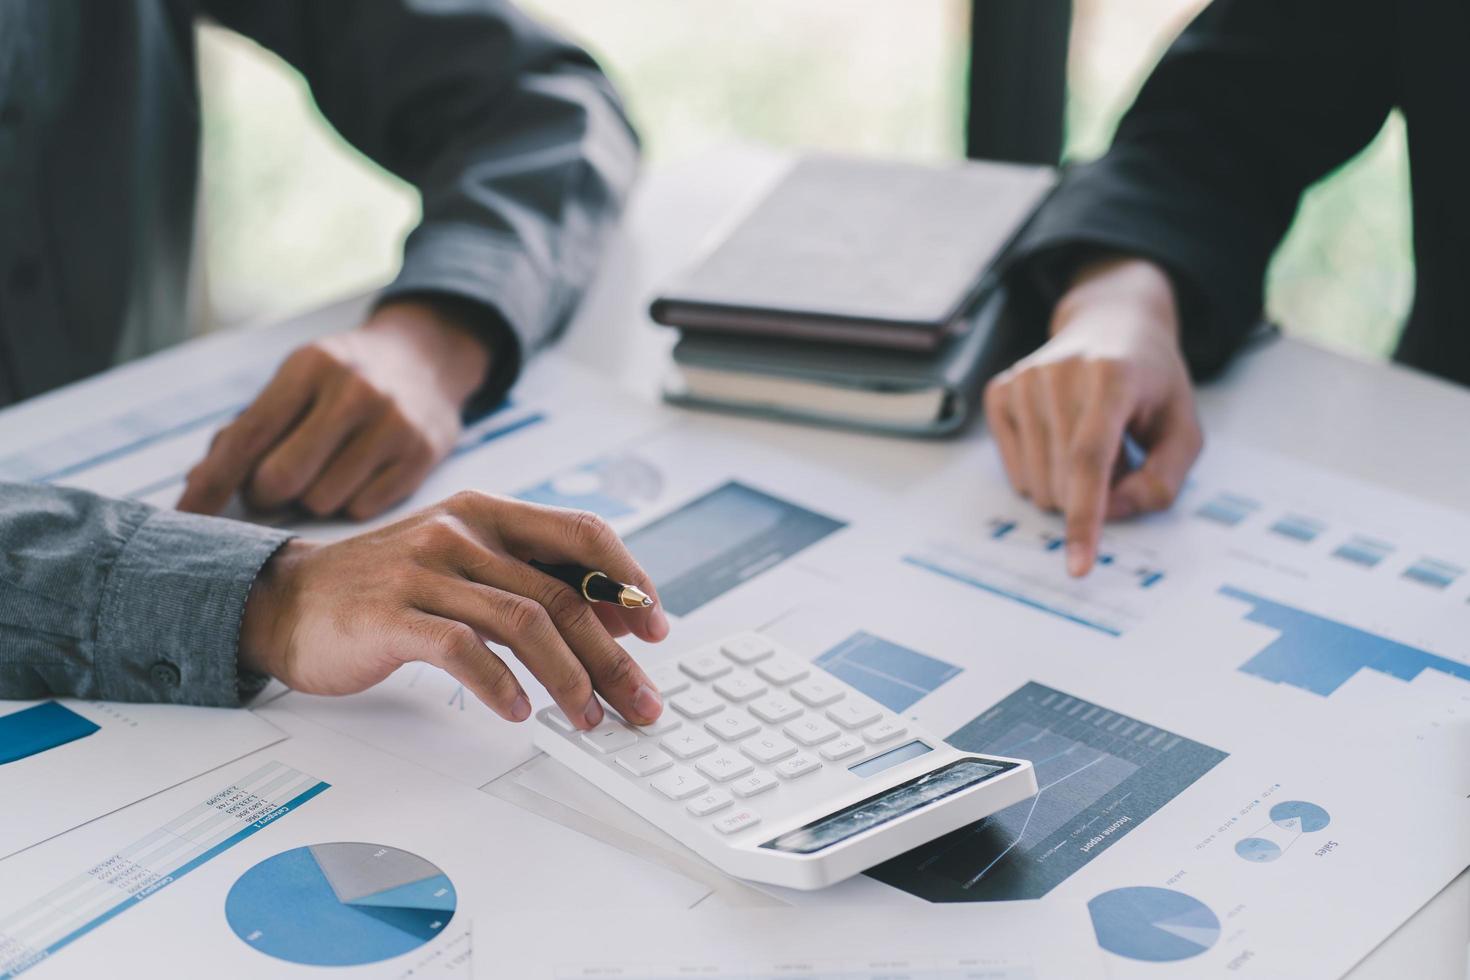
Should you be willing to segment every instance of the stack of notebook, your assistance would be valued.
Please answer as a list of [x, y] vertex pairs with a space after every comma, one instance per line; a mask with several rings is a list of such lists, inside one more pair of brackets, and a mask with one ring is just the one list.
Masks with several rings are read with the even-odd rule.
[[980, 162], [938, 167], [822, 155], [804, 158], [740, 221], [652, 303], [651, 317], [681, 330], [664, 396], [677, 403], [904, 433], [941, 433], [957, 429], [968, 417], [997, 350], [995, 263], [1055, 182], [1052, 169]]

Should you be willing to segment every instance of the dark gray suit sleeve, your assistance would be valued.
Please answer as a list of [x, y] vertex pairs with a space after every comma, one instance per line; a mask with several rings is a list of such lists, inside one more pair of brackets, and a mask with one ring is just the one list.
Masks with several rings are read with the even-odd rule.
[[609, 81], [585, 52], [500, 0], [203, 0], [205, 11], [278, 53], [303, 73], [322, 112], [347, 140], [385, 168], [414, 184], [423, 196], [423, 220], [406, 241], [402, 270], [383, 298], [432, 293], [474, 303], [489, 333], [495, 364], [482, 397], [504, 394], [525, 356], [549, 339], [566, 320], [588, 281], [637, 170], [637, 140]]
[[81, 491], [36, 485], [0, 483], [0, 698], [25, 699], [64, 695], [111, 700], [233, 706], [260, 689], [265, 679], [241, 674], [237, 660], [239, 630], [248, 593], [260, 568], [289, 535], [234, 521], [159, 510], [137, 502], [113, 500]]
[[1207, 374], [1219, 368], [1261, 318], [1267, 264], [1293, 220], [1302, 191], [1363, 148], [1380, 129], [1396, 97], [1393, 67], [1394, 5], [1362, 0], [1214, 0], [1168, 49], [1121, 123], [1111, 148], [1099, 161], [1071, 170], [1019, 242], [1010, 265], [1016, 285], [1038, 289], [1048, 310], [1078, 258], [1098, 249], [1146, 256], [1170, 272], [1181, 300], [1184, 349], [1196, 373]]

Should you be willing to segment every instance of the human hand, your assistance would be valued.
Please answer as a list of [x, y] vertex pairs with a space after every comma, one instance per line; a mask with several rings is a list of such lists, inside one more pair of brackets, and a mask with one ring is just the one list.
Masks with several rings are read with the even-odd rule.
[[[1170, 507], [1203, 445], [1189, 374], [1180, 349], [1177, 307], [1171, 285], [1163, 270], [1142, 259], [1112, 258], [1084, 266], [1054, 311], [1049, 342], [991, 381], [985, 392], [985, 413], [1014, 489], [1047, 511], [1062, 510], [1066, 516], [1067, 567], [1071, 576], [1085, 575], [1096, 562], [1102, 522]], [[1129, 473], [1122, 453], [1125, 432], [1147, 452], [1142, 465]]]
[[253, 403], [217, 433], [205, 458], [190, 471], [178, 509], [207, 514], [218, 513], [238, 490], [250, 506], [267, 511], [295, 502], [319, 517], [342, 512], [355, 519], [371, 518], [409, 495], [453, 446], [461, 430], [460, 411], [485, 376], [490, 355], [475, 337], [422, 302], [400, 301], [382, 305], [363, 326], [307, 344], [291, 354]]
[[[613, 639], [631, 632], [650, 643], [664, 639], [670, 629], [651, 582], [608, 525], [595, 515], [466, 491], [389, 526], [330, 544], [291, 540], [268, 561], [251, 589], [241, 626], [239, 657], [242, 668], [275, 677], [295, 690], [315, 694], [341, 695], [366, 690], [409, 661], [424, 661], [444, 669], [499, 715], [517, 723], [531, 714], [530, 700], [509, 668], [485, 644], [486, 640], [507, 647], [548, 690], [568, 719], [580, 727], [594, 728], [604, 716], [594, 688], [631, 724], [650, 724], [662, 711], [661, 697], [639, 666]], [[577, 591], [526, 564], [531, 557], [551, 562], [574, 562], [604, 571], [613, 579], [638, 586], [656, 600], [653, 607], [635, 610], [587, 602]]]

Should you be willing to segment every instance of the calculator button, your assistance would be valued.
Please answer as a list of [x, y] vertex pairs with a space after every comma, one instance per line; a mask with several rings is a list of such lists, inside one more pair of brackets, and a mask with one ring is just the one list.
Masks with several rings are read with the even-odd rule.
[[733, 834], [759, 823], [760, 817], [751, 810], [741, 809], [719, 818], [714, 821], [714, 827], [722, 834], [728, 835]]
[[862, 734], [867, 741], [877, 744], [905, 734], [907, 730], [906, 726], [896, 719], [888, 718], [865, 729]]
[[633, 726], [644, 735], [662, 735], [679, 727], [683, 723], [674, 712], [666, 710], [660, 714], [659, 718], [651, 724], [642, 726]]
[[769, 733], [756, 736], [741, 743], [740, 750], [754, 761], [763, 765], [769, 765], [795, 753], [796, 747], [792, 742], [778, 735]]
[[659, 744], [677, 757], [686, 760], [700, 755], [715, 748], [717, 744], [715, 740], [703, 731], [693, 727], [681, 729], [662, 738]]
[[771, 789], [778, 785], [775, 777], [765, 772], [756, 772], [732, 782], [730, 787], [736, 796], [743, 798], [752, 797]]
[[696, 764], [696, 768], [705, 775], [718, 782], [726, 782], [744, 775], [752, 771], [753, 765], [742, 756], [729, 749], [721, 749], [700, 759]]
[[659, 666], [648, 671], [649, 678], [662, 696], [666, 699], [688, 688], [690, 683], [689, 679], [681, 672], [676, 664], [668, 663]]
[[811, 746], [819, 744], [835, 737], [839, 734], [838, 728], [825, 719], [815, 715], [807, 715], [785, 726], [783, 732], [805, 746]]
[[730, 638], [722, 643], [721, 650], [727, 657], [742, 665], [749, 665], [772, 656], [776, 650], [773, 643], [763, 636], [753, 633], [747, 633]]
[[730, 795], [718, 789], [713, 789], [695, 797], [687, 803], [687, 811], [695, 816], [705, 816], [719, 811], [730, 805], [733, 801]]
[[645, 744], [635, 746], [617, 753], [614, 758], [619, 765], [634, 776], [648, 776], [673, 766], [673, 761], [668, 754], [653, 746]]
[[755, 668], [756, 673], [771, 684], [784, 685], [803, 679], [811, 672], [809, 666], [793, 658], [778, 656], [757, 664]]
[[582, 741], [602, 753], [612, 753], [636, 744], [638, 738], [636, 734], [622, 723], [606, 717], [603, 722], [581, 736]]
[[715, 691], [722, 696], [732, 701], [742, 702], [763, 694], [768, 690], [767, 685], [759, 680], [747, 674], [741, 674], [723, 678], [715, 682], [713, 686]]
[[778, 724], [800, 715], [803, 710], [800, 704], [782, 694], [772, 694], [757, 699], [749, 704], [750, 711], [759, 718], [770, 724]]
[[560, 709], [553, 708], [547, 711], [544, 717], [556, 728], [564, 732], [571, 733], [575, 733], [577, 729]]
[[833, 761], [847, 757], [865, 748], [865, 743], [854, 734], [846, 734], [841, 737], [822, 746], [820, 753], [826, 760]]
[[760, 725], [748, 715], [742, 712], [727, 710], [707, 720], [705, 726], [707, 730], [728, 741], [740, 740], [754, 734], [760, 730]]
[[727, 660], [712, 651], [701, 654], [697, 654], [681, 661], [679, 665], [684, 672], [699, 681], [710, 681], [732, 671], [734, 666]]
[[793, 685], [791, 692], [797, 699], [811, 707], [821, 707], [841, 700], [844, 696], [844, 690], [834, 681], [819, 677], [813, 677]]
[[716, 713], [726, 706], [722, 700], [706, 691], [697, 688], [674, 696], [669, 703], [680, 713], [691, 719], [700, 719]]
[[860, 728], [876, 722], [882, 715], [881, 711], [873, 707], [854, 700], [848, 700], [828, 709], [827, 717], [847, 728]]
[[821, 763], [809, 756], [802, 754], [787, 759], [775, 765], [772, 770], [783, 779], [792, 780], [816, 771], [821, 768]]
[[708, 783], [705, 779], [683, 766], [675, 766], [653, 779], [650, 785], [662, 794], [672, 800], [683, 800], [702, 792], [708, 788]]

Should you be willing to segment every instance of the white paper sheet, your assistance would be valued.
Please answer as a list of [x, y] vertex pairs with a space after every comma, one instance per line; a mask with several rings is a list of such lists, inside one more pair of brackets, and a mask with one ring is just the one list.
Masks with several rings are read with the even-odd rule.
[[393, 977], [462, 968], [467, 924], [500, 917], [515, 908], [596, 909], [612, 902], [657, 916], [690, 907], [709, 889], [373, 750], [281, 711], [265, 711], [293, 736], [288, 741], [0, 863], [0, 974], [34, 962], [34, 976], [209, 976], [230, 977], [320, 975], [322, 966], [336, 966], [333, 974]]
[[28, 728], [38, 739], [38, 747], [84, 731], [88, 733], [0, 766], [0, 858], [9, 855], [283, 739], [275, 725], [242, 710], [64, 700], [59, 701], [0, 701], [0, 732], [33, 718]]
[[482, 924], [482, 935], [507, 953], [499, 968], [480, 960], [476, 975], [487, 980], [675, 980], [695, 977], [716, 980], [1027, 980], [1086, 980], [1105, 976], [1099, 956], [1089, 945], [1087, 917], [1078, 909], [1029, 903], [924, 908], [920, 913], [894, 908], [700, 909], [658, 917], [612, 909], [577, 916], [522, 913]]

